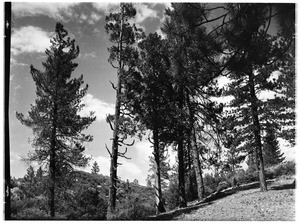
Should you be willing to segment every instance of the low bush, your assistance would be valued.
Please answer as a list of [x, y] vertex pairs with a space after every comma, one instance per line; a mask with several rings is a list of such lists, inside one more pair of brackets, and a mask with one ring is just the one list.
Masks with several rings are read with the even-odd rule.
[[284, 175], [295, 175], [296, 169], [295, 165], [296, 167], [295, 161], [288, 161], [269, 167], [266, 168], [266, 170], [267, 172], [272, 174], [272, 178], [275, 178]]
[[156, 211], [154, 206], [150, 205], [139, 200], [138, 196], [134, 196], [130, 195], [120, 203], [117, 207], [115, 212], [114, 213], [110, 213], [107, 215], [107, 219], [110, 220], [147, 220], [150, 215], [154, 215]]
[[67, 217], [68, 219], [77, 220], [106, 220], [107, 204], [107, 200], [101, 196], [98, 190], [94, 188], [89, 188], [87, 189], [80, 189], [80, 191], [73, 197], [77, 200], [73, 200], [73, 204], [69, 206]]
[[21, 210], [21, 211], [17, 213], [12, 215], [12, 219], [30, 220], [41, 220], [50, 219], [49, 213], [48, 215], [47, 212], [44, 211], [34, 207], [28, 207], [30, 208], [25, 208]]
[[[265, 168], [265, 171], [266, 179], [272, 179], [285, 175], [295, 175], [295, 162], [293, 161], [287, 161], [276, 165], [270, 166]], [[239, 185], [241, 184], [245, 184], [253, 182], [259, 181], [259, 175], [258, 171], [252, 170], [246, 170], [246, 171], [241, 169], [241, 170], [236, 171], [234, 177]]]
[[168, 188], [163, 194], [166, 202], [166, 206], [168, 210], [172, 210], [177, 207], [179, 206], [179, 195], [178, 182], [176, 178], [171, 178], [170, 183]]
[[217, 188], [217, 192], [221, 191], [222, 190], [226, 189], [231, 186], [225, 181], [223, 181], [219, 183]]

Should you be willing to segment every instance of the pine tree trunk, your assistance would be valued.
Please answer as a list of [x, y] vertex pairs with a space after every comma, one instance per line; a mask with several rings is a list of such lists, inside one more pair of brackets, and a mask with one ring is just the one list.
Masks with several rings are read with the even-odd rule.
[[116, 206], [116, 202], [117, 180], [117, 168], [118, 162], [117, 164], [118, 154], [118, 145], [119, 125], [120, 119], [121, 97], [122, 87], [121, 80], [123, 72], [122, 52], [123, 50], [122, 44], [123, 34], [123, 9], [121, 6], [121, 19], [120, 17], [121, 24], [120, 37], [118, 46], [119, 50], [119, 64], [117, 81], [116, 98], [115, 112], [114, 123], [113, 137], [112, 148], [111, 156], [110, 173], [110, 181], [109, 198], [108, 213], [114, 213]]
[[257, 99], [255, 91], [254, 76], [253, 71], [249, 72], [249, 83], [250, 91], [251, 103], [251, 107], [253, 122], [254, 130], [255, 144], [259, 166], [259, 173], [260, 187], [261, 191], [267, 191], [267, 187], [265, 173], [264, 168], [263, 157], [261, 139], [261, 134], [260, 136], [261, 129], [258, 114], [258, 104], [257, 106], [258, 99]]
[[55, 162], [56, 138], [57, 118], [57, 111], [58, 109], [56, 103], [54, 102], [53, 114], [52, 129], [51, 139], [50, 154], [50, 162], [49, 166], [50, 172], [50, 188], [49, 186], [50, 194], [49, 202], [50, 210], [50, 215], [52, 218], [55, 217]]
[[193, 129], [192, 138], [192, 143], [193, 155], [194, 167], [195, 167], [197, 183], [198, 199], [200, 202], [204, 197], [204, 192], [205, 194], [203, 179], [202, 174], [202, 170], [200, 161], [199, 157], [199, 153], [196, 142], [196, 135], [194, 130]]
[[185, 194], [185, 178], [184, 161], [184, 153], [183, 140], [181, 136], [180, 139], [178, 141], [178, 172], [179, 190], [179, 207], [185, 207], [187, 206]]
[[161, 175], [160, 160], [159, 141], [158, 136], [158, 132], [157, 130], [153, 130], [154, 151], [154, 155], [155, 167], [155, 187], [156, 205], [156, 214], [161, 213], [166, 211], [164, 205], [162, 196], [161, 181]]
[[110, 180], [109, 201], [109, 207], [108, 212], [113, 213], [115, 210], [116, 204], [116, 200], [117, 180], [117, 169], [118, 149], [118, 141], [119, 127], [120, 113], [121, 101], [120, 97], [121, 93], [121, 81], [120, 79], [121, 73], [120, 69], [119, 72], [118, 77], [117, 92], [115, 110], [115, 115], [114, 126], [113, 135], [112, 150], [111, 155], [110, 176]]
[[188, 192], [189, 190], [189, 195], [191, 196], [188, 200], [194, 199], [194, 197], [196, 194], [196, 193], [193, 186], [194, 180], [193, 181], [192, 170], [192, 164], [194, 160], [193, 161], [192, 150], [193, 152], [191, 141], [191, 131], [190, 133], [189, 131], [188, 136], [190, 136], [187, 140], [187, 158], [188, 166], [189, 182], [189, 187]]

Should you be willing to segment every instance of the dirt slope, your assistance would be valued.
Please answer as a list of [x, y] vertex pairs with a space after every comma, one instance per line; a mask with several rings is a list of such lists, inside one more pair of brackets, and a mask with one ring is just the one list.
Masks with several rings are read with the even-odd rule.
[[209, 221], [295, 221], [295, 186], [293, 183], [294, 179], [281, 179], [267, 185], [270, 189], [266, 192], [260, 192], [259, 188], [238, 191], [228, 196], [206, 203], [179, 210], [167, 216], [160, 217], [165, 220], [175, 220], [190, 221], [194, 220]]

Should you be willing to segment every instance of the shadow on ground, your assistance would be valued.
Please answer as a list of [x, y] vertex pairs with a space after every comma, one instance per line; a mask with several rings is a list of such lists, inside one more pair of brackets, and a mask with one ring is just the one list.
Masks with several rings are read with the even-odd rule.
[[275, 186], [270, 187], [270, 190], [280, 190], [291, 189], [295, 189], [296, 187], [296, 185], [295, 180], [290, 184], [286, 184]]
[[188, 214], [192, 212], [193, 211], [206, 206], [213, 204], [213, 202], [208, 202], [206, 203], [199, 203], [195, 205], [183, 208], [180, 208], [176, 210], [164, 213], [149, 217], [149, 220], [171, 220], [175, 217], [179, 216], [183, 214]]
[[213, 200], [214, 201], [219, 199], [233, 194], [236, 193], [236, 190], [232, 190], [234, 191], [226, 191], [216, 192], [203, 200], [203, 201], [198, 202], [188, 206], [188, 207], [183, 208], [179, 208], [175, 210], [149, 217], [150, 220], [171, 220], [175, 217], [181, 216], [183, 214], [188, 214], [195, 210], [213, 204]]

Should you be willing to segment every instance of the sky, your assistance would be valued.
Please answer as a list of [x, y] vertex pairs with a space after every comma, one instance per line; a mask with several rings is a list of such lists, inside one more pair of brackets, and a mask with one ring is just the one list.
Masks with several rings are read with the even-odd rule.
[[[12, 2], [12, 9], [11, 61], [9, 119], [10, 124], [11, 176], [16, 177], [23, 177], [26, 172], [28, 165], [20, 160], [32, 149], [29, 139], [32, 135], [31, 130], [19, 122], [15, 115], [16, 111], [27, 115], [30, 108], [30, 104], [34, 104], [36, 88], [30, 73], [30, 64], [43, 71], [42, 63], [46, 58], [45, 51], [50, 45], [50, 40], [53, 36], [56, 22], [62, 23], [80, 49], [80, 54], [76, 61], [79, 67], [72, 73], [73, 77], [83, 76], [85, 83], [89, 85], [88, 94], [82, 99], [86, 106], [83, 112], [95, 111], [96, 119], [85, 132], [94, 136], [94, 141], [87, 144], [85, 154], [92, 157], [89, 167], [83, 170], [90, 172], [92, 164], [97, 161], [101, 174], [109, 175], [110, 159], [104, 144], [111, 148], [112, 131], [105, 121], [106, 115], [114, 113], [115, 92], [110, 83], [116, 81], [116, 71], [107, 61], [109, 54], [106, 47], [111, 46], [104, 28], [105, 22], [105, 16], [117, 9], [119, 3], [113, 2], [97, 2], [91, 3], [69, 2], [51, 3], [53, 2], [33, 3], [24, 2], [20, 3]], [[129, 179], [129, 181], [137, 180], [145, 186], [149, 168], [149, 157], [153, 151], [146, 137], [142, 141], [136, 140], [136, 144], [128, 149], [127, 155], [132, 160], [118, 159], [123, 164], [118, 167], [118, 175], [123, 180]], [[164, 9], [170, 6], [169, 2], [159, 3], [135, 3], [137, 15], [134, 21], [138, 26], [143, 28], [146, 33], [155, 32], [161, 33], [160, 25], [164, 18]], [[175, 159], [172, 153], [170, 164], [174, 163]], [[293, 152], [288, 152], [290, 157], [294, 156]]]

